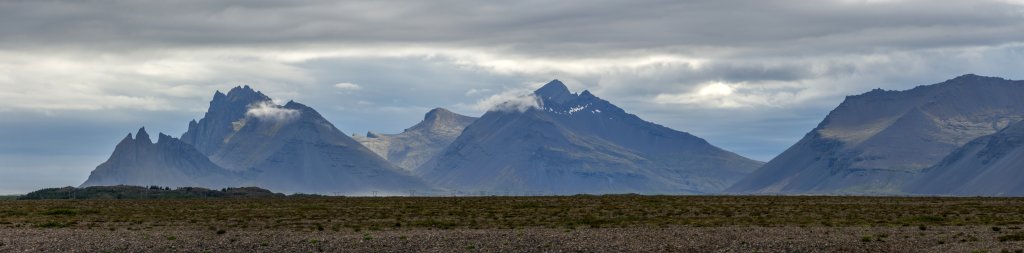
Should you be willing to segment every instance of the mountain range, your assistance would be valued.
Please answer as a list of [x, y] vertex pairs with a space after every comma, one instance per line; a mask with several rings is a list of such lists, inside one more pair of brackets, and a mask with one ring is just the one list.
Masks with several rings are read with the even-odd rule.
[[1024, 82], [968, 74], [939, 83], [901, 91], [875, 90], [847, 98], [792, 147], [764, 164], [721, 149], [696, 136], [649, 122], [585, 90], [575, 94], [557, 79], [532, 92], [497, 105], [476, 119], [438, 107], [426, 113], [422, 121], [398, 134], [345, 135], [314, 109], [293, 101], [278, 106], [270, 97], [247, 86], [234, 87], [227, 93], [216, 92], [203, 119], [190, 121], [187, 130], [179, 139], [160, 133], [155, 144], [144, 128], [123, 138], [107, 161], [99, 165], [81, 186], [123, 185], [195, 186], [211, 188], [258, 186], [277, 192], [359, 195], [532, 194], [557, 195], [627, 193], [652, 194], [803, 194], [1024, 196], [1024, 98]]
[[762, 164], [718, 148], [695, 136], [646, 121], [586, 91], [578, 94], [570, 92], [562, 82], [554, 80], [514, 104], [499, 105], [468, 126], [458, 138], [438, 155], [418, 168], [415, 172], [428, 181], [445, 188], [474, 192], [531, 192], [542, 194], [613, 193], [675, 194], [694, 194], [721, 191]]
[[346, 136], [313, 109], [293, 101], [277, 106], [270, 97], [247, 86], [233, 88], [227, 94], [216, 92], [203, 119], [189, 122], [188, 129], [179, 139], [161, 134], [158, 143], [151, 143], [143, 128], [133, 139], [130, 135], [116, 147], [110, 158], [93, 172], [83, 186], [125, 184], [144, 185], [222, 187], [257, 186], [280, 192], [332, 193], [353, 195], [455, 192], [474, 193], [478, 191], [555, 194], [596, 193], [654, 193], [677, 194], [715, 192], [738, 180], [761, 164], [711, 145], [701, 138], [645, 121], [586, 91], [579, 94], [572, 93], [556, 79], [526, 98], [535, 105], [529, 108], [506, 103], [488, 112], [481, 119], [457, 114], [442, 108], [429, 111], [421, 122], [397, 134], [368, 133], [364, 136]]

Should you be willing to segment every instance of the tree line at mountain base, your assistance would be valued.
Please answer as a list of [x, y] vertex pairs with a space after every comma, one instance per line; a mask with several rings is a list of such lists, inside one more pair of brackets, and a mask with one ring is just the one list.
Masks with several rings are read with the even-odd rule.
[[253, 198], [286, 197], [284, 194], [272, 192], [268, 190], [256, 187], [225, 188], [217, 190], [198, 187], [181, 187], [173, 189], [168, 187], [152, 186], [147, 187], [137, 186], [119, 185], [117, 186], [96, 186], [79, 188], [71, 187], [41, 189], [18, 197], [19, 200], [42, 199], [187, 199], [210, 198]]

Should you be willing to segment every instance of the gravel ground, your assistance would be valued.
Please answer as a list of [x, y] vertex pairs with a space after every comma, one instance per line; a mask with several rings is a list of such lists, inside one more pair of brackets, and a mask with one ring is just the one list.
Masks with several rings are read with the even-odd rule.
[[304, 232], [273, 230], [218, 231], [157, 228], [146, 230], [135, 230], [15, 228], [0, 229], [0, 252], [1005, 252], [1019, 252], [1024, 246], [1022, 241], [999, 242], [999, 236], [1023, 232], [1004, 228], [995, 231], [990, 227], [929, 227], [924, 230], [916, 227], [669, 227], [655, 228], [545, 229], [541, 228], [515, 229], [479, 229], [433, 230], [421, 229], [382, 231], [328, 231]]

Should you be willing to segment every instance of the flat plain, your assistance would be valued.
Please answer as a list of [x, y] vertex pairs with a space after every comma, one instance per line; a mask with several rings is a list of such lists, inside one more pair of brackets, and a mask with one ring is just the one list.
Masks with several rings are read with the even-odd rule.
[[864, 197], [778, 196], [648, 196], [626, 195], [582, 196], [507, 197], [298, 197], [235, 199], [125, 200], [0, 200], [0, 252], [21, 251], [103, 251], [260, 252], [297, 251], [305, 252], [370, 251], [483, 252], [536, 251], [577, 252], [667, 251], [732, 252], [1020, 252], [1024, 249], [1024, 198]]

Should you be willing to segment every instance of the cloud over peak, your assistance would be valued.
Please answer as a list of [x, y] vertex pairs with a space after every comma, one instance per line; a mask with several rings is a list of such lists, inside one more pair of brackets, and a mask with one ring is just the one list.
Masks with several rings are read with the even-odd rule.
[[538, 109], [543, 107], [541, 99], [537, 97], [533, 94], [528, 94], [526, 95], [522, 95], [510, 98], [503, 102], [497, 104], [490, 108], [489, 111], [514, 112], [524, 112], [530, 109]]
[[485, 97], [468, 106], [458, 106], [461, 107], [467, 107], [472, 110], [477, 111], [521, 112], [524, 112], [530, 109], [538, 109], [543, 107], [542, 100], [529, 90], [522, 88], [517, 89], [511, 89]]
[[246, 115], [248, 117], [253, 117], [262, 120], [270, 121], [287, 122], [297, 119], [301, 113], [299, 110], [285, 108], [268, 101], [257, 103], [250, 105]]

